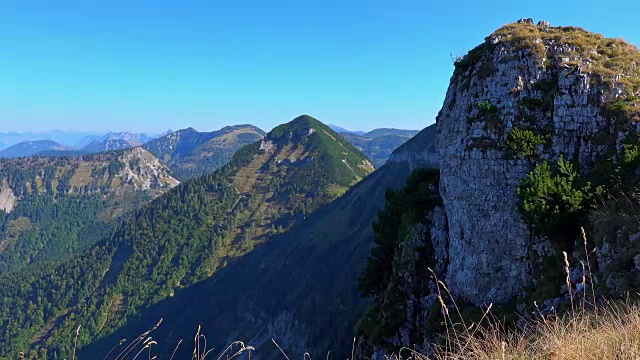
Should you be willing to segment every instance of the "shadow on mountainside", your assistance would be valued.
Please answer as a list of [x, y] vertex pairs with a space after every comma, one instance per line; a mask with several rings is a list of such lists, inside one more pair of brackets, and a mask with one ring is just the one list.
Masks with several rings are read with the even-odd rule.
[[132, 341], [163, 317], [163, 323], [151, 336], [159, 343], [157, 348], [161, 358], [169, 358], [180, 339], [184, 340], [176, 355], [178, 359], [190, 355], [193, 350], [193, 337], [200, 325], [209, 343], [208, 348], [215, 347], [216, 353], [235, 340], [240, 340], [257, 348], [256, 355], [262, 358], [281, 358], [283, 354], [270, 342], [273, 337], [291, 357], [301, 356], [306, 351], [324, 356], [329, 351], [338, 357], [350, 354], [355, 324], [366, 304], [360, 297], [356, 287], [356, 281], [369, 255], [373, 240], [372, 223], [385, 200], [384, 195], [387, 188], [401, 187], [411, 172], [407, 163], [388, 163], [353, 187], [342, 197], [320, 209], [289, 231], [272, 239], [245, 256], [232, 262], [211, 278], [192, 286], [149, 308], [126, 325], [123, 329], [80, 350], [80, 359], [106, 355], [123, 338]]

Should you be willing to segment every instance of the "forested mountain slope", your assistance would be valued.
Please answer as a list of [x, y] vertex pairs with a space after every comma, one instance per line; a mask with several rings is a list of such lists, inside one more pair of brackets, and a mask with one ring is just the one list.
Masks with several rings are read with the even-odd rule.
[[[301, 358], [307, 350], [314, 356], [324, 357], [330, 349], [333, 358], [348, 358], [350, 354], [356, 321], [365, 310], [367, 302], [361, 298], [355, 285], [373, 245], [374, 235], [372, 224], [378, 211], [383, 207], [387, 188], [399, 188], [410, 175], [412, 167], [433, 166], [431, 162], [419, 163], [424, 156], [411, 157], [416, 161], [411, 163], [405, 159], [410, 158], [406, 150], [398, 149], [398, 156], [348, 190], [342, 197], [318, 210], [286, 232], [275, 237], [249, 254], [228, 265], [224, 270], [204, 282], [180, 292], [145, 311], [120, 331], [84, 349], [83, 354], [102, 353], [107, 351], [122, 338], [136, 336], [163, 318], [163, 323], [152, 335], [159, 341], [159, 354], [170, 353], [181, 338], [187, 341], [201, 324], [210, 346], [220, 349], [232, 341], [241, 340], [259, 348], [254, 357], [279, 359], [283, 356], [270, 340], [274, 337], [292, 358]], [[435, 132], [429, 131], [411, 146], [414, 153], [421, 153], [434, 149]], [[189, 346], [181, 348], [180, 356], [188, 356]]]
[[0, 275], [26, 267], [33, 263], [63, 260], [96, 242], [106, 235], [118, 216], [135, 208], [177, 185], [178, 181], [172, 177], [169, 170], [147, 151], [139, 148], [124, 151], [70, 158], [57, 158], [37, 157], [0, 160]]
[[78, 325], [83, 325], [78, 344], [83, 346], [116, 330], [138, 315], [147, 307], [174, 296], [215, 274], [239, 256], [248, 253], [274, 235], [285, 231], [321, 206], [327, 204], [374, 170], [363, 155], [321, 122], [307, 116], [302, 116], [289, 123], [277, 127], [261, 141], [244, 147], [236, 153], [230, 163], [214, 173], [184, 182], [124, 220], [109, 237], [43, 276], [23, 276], [0, 282], [0, 290], [5, 300], [0, 305], [0, 356], [11, 356], [20, 351], [42, 358], [69, 357], [73, 343], [73, 335]]
[[144, 148], [153, 153], [164, 163], [171, 168], [175, 175], [182, 179], [188, 179], [215, 171], [229, 161], [235, 152], [243, 146], [257, 141], [265, 135], [264, 131], [252, 125], [237, 125], [225, 127], [217, 131], [209, 132], [199, 132], [192, 128], [183, 129], [161, 137], [144, 144]]

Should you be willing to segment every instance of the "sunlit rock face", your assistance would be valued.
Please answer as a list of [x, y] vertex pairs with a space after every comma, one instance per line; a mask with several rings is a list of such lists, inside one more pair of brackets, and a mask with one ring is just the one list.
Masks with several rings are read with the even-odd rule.
[[535, 159], [556, 161], [559, 156], [576, 161], [583, 174], [610, 150], [620, 151], [620, 143], [629, 131], [636, 131], [634, 122], [627, 122], [607, 112], [607, 105], [634, 93], [628, 82], [638, 76], [634, 61], [621, 59], [613, 66], [606, 52], [621, 50], [638, 53], [635, 47], [575, 28], [550, 28], [546, 21], [534, 26], [529, 20], [503, 27], [487, 38], [485, 42], [457, 62], [437, 124], [438, 128], [437, 143], [441, 174], [441, 193], [448, 221], [448, 236], [447, 251], [450, 256], [446, 270], [446, 280], [452, 291], [476, 304], [503, 303], [512, 299], [532, 283], [531, 266], [537, 255], [532, 237], [517, 208], [516, 186], [533, 168], [534, 161], [507, 148], [508, 135], [514, 128], [531, 130], [547, 139], [546, 144], [537, 146]]

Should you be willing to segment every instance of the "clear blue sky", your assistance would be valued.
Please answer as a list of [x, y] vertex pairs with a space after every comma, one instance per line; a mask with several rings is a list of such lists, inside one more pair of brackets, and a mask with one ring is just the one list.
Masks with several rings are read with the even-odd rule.
[[210, 130], [234, 123], [253, 123], [266, 130], [299, 114], [308, 113], [325, 122], [362, 130], [379, 127], [422, 128], [432, 123], [442, 103], [453, 67], [449, 54], [460, 55], [481, 42], [484, 37], [503, 24], [525, 17], [548, 20], [554, 25], [577, 25], [610, 37], [623, 37], [635, 44], [640, 43], [640, 29], [637, 24], [640, 7], [633, 1], [527, 1], [333, 0], [314, 1], [248, 0], [165, 1], [161, 0], [98, 0], [56, 1], [3, 0], [0, 9], [0, 131], [64, 129], [158, 131], [192, 126], [200, 130]]

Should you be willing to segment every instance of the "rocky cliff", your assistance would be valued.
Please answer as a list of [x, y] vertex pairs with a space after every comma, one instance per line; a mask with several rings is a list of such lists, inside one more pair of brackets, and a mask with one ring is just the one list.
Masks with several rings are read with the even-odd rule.
[[[438, 146], [442, 179], [441, 193], [449, 222], [447, 252], [458, 256], [450, 257], [446, 273], [447, 283], [454, 292], [476, 304], [507, 301], [519, 295], [524, 288], [532, 284], [532, 261], [536, 255], [535, 241], [517, 208], [516, 187], [533, 168], [533, 164], [548, 158], [552, 163], [561, 156], [575, 161], [584, 174], [598, 162], [622, 151], [622, 143], [629, 133], [637, 130], [638, 102], [633, 97], [638, 93], [640, 54], [636, 48], [621, 40], [611, 39], [573, 27], [550, 27], [544, 22], [535, 25], [526, 20], [502, 28], [486, 38], [485, 42], [457, 62], [438, 121]], [[515, 131], [530, 131], [543, 139], [529, 153], [525, 153], [524, 145], [511, 142]]]
[[[500, 28], [467, 54], [457, 60], [443, 106], [437, 118], [437, 159], [440, 171], [439, 194], [424, 210], [423, 219], [414, 221], [414, 232], [392, 231], [395, 257], [386, 263], [394, 270], [382, 287], [369, 292], [379, 313], [362, 317], [360, 329], [374, 354], [384, 354], [383, 348], [396, 350], [403, 346], [412, 347], [431, 341], [441, 319], [436, 294], [432, 273], [418, 270], [426, 263], [447, 286], [459, 303], [474, 307], [491, 304], [508, 306], [522, 314], [536, 301], [560, 304], [562, 268], [555, 259], [562, 261], [562, 251], [568, 251], [570, 263], [586, 262], [585, 257], [574, 252], [574, 240], [580, 225], [588, 226], [586, 199], [596, 192], [592, 184], [604, 185], [596, 191], [610, 191], [611, 174], [624, 183], [625, 176], [637, 174], [640, 109], [640, 50], [620, 39], [611, 39], [573, 27], [551, 27], [546, 21], [535, 25], [530, 18]], [[600, 269], [616, 268], [615, 278], [625, 271], [638, 274], [632, 257], [640, 253], [639, 238], [627, 227], [614, 231], [600, 231], [594, 238]], [[405, 321], [391, 321], [383, 333], [367, 322], [384, 321], [391, 313]], [[637, 281], [638, 275], [625, 276], [621, 282], [608, 275], [606, 283], [616, 285]], [[416, 244], [430, 248], [426, 255], [414, 251], [411, 257], [405, 253]], [[556, 219], [573, 216], [578, 208], [581, 212], [570, 219], [570, 226], [561, 229]], [[390, 159], [414, 160], [415, 154], [410, 157], [399, 152]], [[527, 205], [522, 197], [528, 194], [540, 195]], [[616, 222], [614, 214], [599, 222]], [[568, 200], [575, 201], [575, 207], [563, 207]], [[540, 211], [528, 218], [526, 212]], [[592, 221], [603, 216], [591, 215]], [[544, 225], [547, 232], [539, 231]]]

